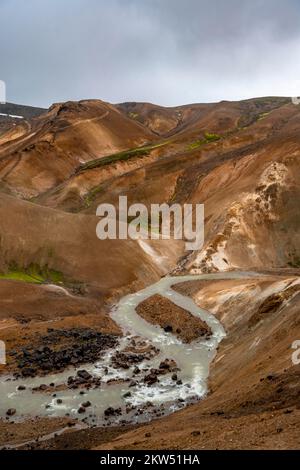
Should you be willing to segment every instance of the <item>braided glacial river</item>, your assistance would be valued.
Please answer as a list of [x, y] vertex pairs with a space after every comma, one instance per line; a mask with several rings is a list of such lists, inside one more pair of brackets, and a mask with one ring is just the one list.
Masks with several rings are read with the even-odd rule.
[[[122, 329], [124, 334], [117, 347], [118, 352], [124, 350], [134, 337], [139, 337], [159, 350], [158, 354], [138, 365], [140, 369], [158, 368], [160, 363], [167, 358], [175, 360], [179, 369], [178, 374], [179, 383], [174, 381], [169, 373], [160, 377], [158, 382], [150, 386], [141, 381], [134, 386], [129, 385], [133, 378], [133, 366], [126, 369], [115, 369], [111, 362], [112, 355], [117, 351], [108, 350], [98, 362], [75, 368], [69, 368], [63, 372], [27, 379], [15, 379], [5, 376], [1, 376], [0, 395], [0, 417], [5, 417], [7, 409], [16, 408], [14, 420], [40, 416], [57, 417], [67, 415], [74, 418], [84, 418], [87, 424], [98, 425], [148, 421], [159, 415], [157, 410], [162, 410], [162, 414], [173, 412], [188, 403], [205, 396], [207, 392], [207, 380], [210, 364], [216, 353], [218, 345], [225, 335], [223, 327], [214, 315], [196, 305], [192, 299], [173, 291], [172, 285], [193, 280], [211, 280], [253, 278], [257, 273], [233, 271], [210, 274], [165, 277], [156, 283], [136, 293], [123, 297], [113, 309], [111, 313], [112, 318]], [[137, 314], [135, 309], [140, 302], [156, 294], [160, 294], [178, 306], [201, 318], [213, 331], [209, 339], [200, 339], [187, 344], [182, 342], [171, 333], [167, 333], [161, 328], [148, 323]], [[84, 395], [65, 386], [69, 376], [76, 374], [78, 370], [83, 368], [94, 377], [101, 377], [101, 387], [84, 390]], [[103, 412], [109, 407], [121, 408], [123, 413], [117, 414], [109, 423]], [[42, 383], [55, 385], [55, 394], [43, 391], [31, 391]], [[82, 403], [88, 400], [91, 404], [84, 415], [79, 415], [78, 410]], [[25, 386], [25, 390], [17, 390], [20, 385]], [[148, 409], [157, 409], [155, 415]]]

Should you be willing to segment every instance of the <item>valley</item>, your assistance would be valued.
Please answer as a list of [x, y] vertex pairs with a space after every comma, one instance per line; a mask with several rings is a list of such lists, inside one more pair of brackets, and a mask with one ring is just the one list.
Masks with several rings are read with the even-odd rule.
[[[19, 123], [7, 120], [0, 130], [0, 337], [6, 346], [8, 363], [1, 365], [0, 448], [179, 449], [299, 448], [299, 366], [292, 363], [292, 343], [300, 338], [299, 303], [300, 299], [299, 204], [300, 108], [286, 98], [267, 97], [241, 101], [198, 104], [167, 108], [146, 103], [127, 103], [115, 105], [98, 100], [88, 100], [55, 104], [47, 110], [27, 113]], [[148, 209], [154, 204], [205, 204], [204, 247], [186, 252], [185, 240], [99, 240], [96, 235], [98, 204], [112, 204], [119, 211], [118, 203], [121, 196], [127, 196], [128, 204], [141, 203]]]

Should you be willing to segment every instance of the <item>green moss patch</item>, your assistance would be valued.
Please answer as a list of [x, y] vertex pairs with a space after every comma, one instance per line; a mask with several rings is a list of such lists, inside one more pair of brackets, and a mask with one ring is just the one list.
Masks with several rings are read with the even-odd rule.
[[64, 277], [62, 273], [58, 271], [51, 269], [47, 266], [41, 268], [37, 265], [33, 264], [26, 268], [20, 268], [15, 264], [11, 264], [6, 272], [0, 274], [0, 279], [17, 280], [25, 282], [38, 284], [47, 283], [60, 284], [64, 284]]
[[138, 113], [130, 112], [128, 116], [132, 119], [137, 119], [139, 117]]
[[221, 136], [217, 134], [213, 133], [206, 132], [205, 135], [205, 140], [208, 142], [212, 142], [220, 140]]
[[187, 148], [189, 150], [194, 150], [208, 143], [214, 142], [220, 140], [222, 136], [219, 135], [214, 133], [205, 132], [204, 137], [205, 138], [199, 139], [190, 143]]
[[267, 117], [270, 113], [271, 112], [265, 112], [260, 114], [259, 115], [257, 120], [259, 121], [262, 120]]
[[83, 164], [79, 167], [79, 171], [96, 168], [104, 166], [121, 161], [125, 161], [131, 158], [136, 157], [141, 157], [149, 155], [150, 152], [155, 149], [163, 146], [168, 144], [170, 142], [164, 142], [157, 144], [144, 146], [124, 151], [120, 152], [104, 157], [99, 158], [88, 162]]

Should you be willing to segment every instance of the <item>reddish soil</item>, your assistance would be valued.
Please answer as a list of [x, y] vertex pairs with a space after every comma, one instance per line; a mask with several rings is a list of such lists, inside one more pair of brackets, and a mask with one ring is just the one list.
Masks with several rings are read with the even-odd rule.
[[187, 343], [201, 337], [208, 337], [211, 335], [211, 331], [207, 324], [200, 319], [192, 315], [191, 313], [176, 305], [166, 298], [157, 294], [140, 303], [136, 309], [137, 313], [149, 323], [158, 325], [167, 331], [171, 332], [183, 341]]
[[[292, 449], [298, 449], [300, 445], [299, 427], [300, 421], [299, 396], [300, 390], [300, 367], [292, 364], [291, 355], [291, 343], [300, 336], [299, 309], [300, 298], [297, 294], [283, 306], [270, 310], [258, 324], [252, 326], [251, 317], [266, 301], [261, 300], [273, 285], [274, 290], [281, 280], [275, 277], [251, 282], [262, 288], [262, 297], [257, 295], [252, 305], [246, 295], [253, 295], [249, 289], [249, 281], [236, 281], [237, 287], [244, 283], [245, 289], [243, 294], [233, 291], [235, 281], [215, 281], [206, 282], [206, 292], [213, 289], [218, 318], [223, 318], [223, 323], [228, 332], [227, 336], [222, 342], [211, 368], [210, 381], [210, 393], [206, 399], [181, 411], [125, 434], [101, 448], [128, 449]], [[195, 298], [201, 306], [205, 307], [205, 296], [199, 297], [205, 283], [199, 282], [198, 292], [194, 281], [192, 286]], [[231, 301], [220, 299], [219, 295], [227, 291], [232, 291]], [[240, 318], [234, 325], [233, 319]]]
[[[268, 97], [238, 102], [224, 102], [166, 108], [145, 103], [128, 103], [116, 106], [96, 100], [55, 104], [44, 114], [7, 129], [0, 137], [0, 271], [5, 274], [13, 265], [21, 272], [33, 265], [59, 272], [65, 281], [61, 285], [66, 291], [49, 291], [48, 287], [0, 279], [0, 337], [7, 342], [8, 351], [30, 345], [37, 346], [50, 327], [56, 329], [89, 328], [104, 333], [121, 333], [108, 314], [109, 307], [125, 293], [136, 291], [154, 282], [167, 273], [198, 273], [232, 269], [269, 271], [269, 276], [259, 279], [195, 283], [177, 288], [192, 296], [199, 305], [215, 314], [222, 323], [227, 333], [211, 366], [209, 396], [201, 402], [161, 420], [129, 430], [85, 430], [69, 433], [42, 445], [54, 448], [74, 447], [139, 448], [299, 448], [299, 369], [291, 363], [291, 344], [300, 338], [298, 280], [300, 261], [299, 198], [300, 108], [284, 98]], [[128, 203], [205, 203], [205, 244], [202, 250], [186, 253], [183, 241], [150, 241], [146, 247], [133, 240], [99, 240], [96, 236], [96, 207], [103, 202], [118, 205], [119, 195], [128, 196]], [[168, 301], [157, 297], [140, 306], [139, 313], [153, 323], [170, 327], [185, 341], [191, 341], [208, 327]], [[58, 425], [53, 420], [29, 422], [2, 425], [3, 442], [37, 434], [41, 435]], [[161, 145], [141, 154], [134, 154], [129, 158], [110, 161], [93, 169], [82, 169], [82, 163], [146, 145]], [[15, 371], [16, 363], [9, 357], [8, 367], [1, 366], [3, 371]], [[75, 291], [71, 286], [82, 286], [82, 292]], [[65, 347], [64, 339], [56, 347]]]
[[[0, 365], [0, 374], [18, 371], [16, 357], [11, 355], [12, 351], [20, 352], [22, 347], [37, 348], [45, 345], [44, 337], [50, 336], [48, 332], [49, 328], [58, 331], [70, 331], [75, 328], [93, 330], [105, 334], [121, 335], [121, 330], [104, 310], [103, 301], [79, 295], [74, 295], [68, 291], [44, 285], [35, 285], [19, 281], [1, 280], [0, 285], [1, 298], [0, 303], [0, 330], [1, 340], [6, 342], [7, 365]], [[68, 342], [67, 338], [61, 337], [60, 344], [55, 346], [63, 348]]]

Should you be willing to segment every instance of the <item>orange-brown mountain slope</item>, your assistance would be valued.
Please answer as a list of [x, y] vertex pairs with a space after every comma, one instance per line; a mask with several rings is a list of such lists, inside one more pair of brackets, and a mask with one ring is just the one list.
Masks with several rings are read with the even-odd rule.
[[[197, 273], [234, 270], [256, 270], [260, 272], [255, 279], [229, 280], [187, 283], [176, 287], [216, 315], [226, 329], [227, 337], [221, 344], [211, 369], [209, 398], [166, 418], [122, 435], [105, 446], [109, 448], [277, 448], [300, 447], [297, 432], [299, 424], [299, 372], [291, 361], [291, 342], [299, 338], [300, 198], [300, 108], [286, 98], [267, 97], [236, 102], [197, 104], [168, 108], [145, 103], [129, 103], [114, 105], [94, 100], [56, 104], [39, 116], [6, 123], [0, 134], [0, 273], [1, 339], [7, 340], [8, 352], [24, 345], [37, 343], [47, 332], [50, 323], [59, 330], [79, 326], [121, 334], [107, 313], [113, 302], [123, 294], [153, 283], [166, 273]], [[120, 195], [128, 197], [128, 203], [203, 203], [205, 207], [205, 243], [201, 249], [185, 253], [183, 241], [98, 240], [96, 236], [96, 208], [101, 202], [117, 204]], [[72, 446], [84, 443], [69, 436], [64, 439]], [[100, 446], [101, 438], [92, 445]], [[26, 422], [22, 433], [26, 435]]]

